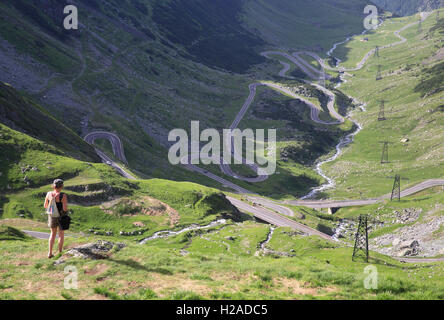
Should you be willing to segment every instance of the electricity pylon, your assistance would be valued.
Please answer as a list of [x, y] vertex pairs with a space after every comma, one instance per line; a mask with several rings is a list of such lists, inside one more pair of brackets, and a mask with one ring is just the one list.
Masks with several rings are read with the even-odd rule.
[[381, 164], [389, 163], [389, 142], [387, 141], [379, 141], [384, 144], [383, 145], [381, 160]]
[[401, 197], [400, 184], [401, 179], [400, 175], [397, 175], [396, 174], [391, 196], [391, 201], [393, 201], [395, 199], [397, 199], [399, 202]]
[[385, 113], [385, 101], [383, 100], [380, 101], [381, 105], [380, 103], [380, 108], [378, 116], [378, 121], [384, 121], [386, 120]]
[[375, 50], [375, 54], [374, 54], [376, 58], [377, 56], [379, 59], [379, 46], [376, 46]]
[[366, 215], [360, 215], [359, 218], [359, 222], [357, 231], [355, 237], [355, 241], [352, 259], [353, 262], [357, 258], [363, 256], [364, 260], [368, 263], [369, 258], [368, 241], [368, 216]]
[[378, 65], [378, 71], [377, 69], [376, 79], [377, 81], [382, 79], [381, 70], [381, 65]]

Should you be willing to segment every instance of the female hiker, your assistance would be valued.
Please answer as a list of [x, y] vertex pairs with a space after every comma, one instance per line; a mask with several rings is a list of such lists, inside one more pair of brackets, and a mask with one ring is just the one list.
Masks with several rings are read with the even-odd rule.
[[49, 247], [48, 258], [52, 258], [53, 254], [52, 253], [56, 235], [59, 228], [59, 236], [58, 249], [59, 253], [62, 253], [64, 240], [64, 231], [60, 226], [60, 217], [66, 214], [68, 210], [68, 203], [66, 194], [62, 193], [63, 186], [64, 182], [60, 179], [56, 179], [53, 184], [53, 191], [48, 192], [45, 199], [44, 206], [47, 210], [48, 218], [48, 225], [51, 229], [51, 234], [49, 240]]

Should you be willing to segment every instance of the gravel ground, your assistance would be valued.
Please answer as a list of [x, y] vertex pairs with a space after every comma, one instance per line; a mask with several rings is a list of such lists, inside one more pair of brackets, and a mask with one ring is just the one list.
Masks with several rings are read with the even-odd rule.
[[[423, 219], [419, 220], [422, 213], [422, 209], [414, 208], [408, 208], [401, 210], [395, 210], [389, 213], [376, 213], [373, 221], [369, 222], [369, 234], [379, 229], [389, 227], [395, 225], [405, 225], [388, 234], [383, 235], [369, 240], [369, 249], [388, 255], [401, 257], [406, 256], [433, 257], [437, 255], [444, 254], [444, 238], [439, 232], [440, 228], [444, 228], [444, 216], [436, 215], [442, 208], [438, 205], [436, 208], [425, 214]], [[357, 221], [343, 220], [336, 227], [334, 238], [345, 240], [353, 244], [358, 225]]]

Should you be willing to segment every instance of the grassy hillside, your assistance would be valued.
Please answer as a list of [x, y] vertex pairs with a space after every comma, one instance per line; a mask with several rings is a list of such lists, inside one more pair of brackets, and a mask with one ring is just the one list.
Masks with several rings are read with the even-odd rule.
[[418, 10], [435, 9], [439, 8], [444, 6], [444, 2], [441, 0], [372, 0], [372, 2], [383, 8], [388, 11], [395, 13], [402, 16], [412, 15], [418, 12]]
[[[344, 92], [367, 104], [367, 111], [355, 114], [356, 119], [363, 124], [364, 129], [357, 135], [355, 141], [338, 160], [324, 167], [329, 175], [337, 180], [337, 188], [328, 194], [337, 197], [368, 197], [385, 194], [391, 191], [394, 174], [410, 179], [401, 181], [404, 187], [415, 184], [426, 179], [439, 178], [444, 176], [442, 133], [443, 118], [442, 107], [443, 98], [442, 83], [442, 54], [444, 44], [442, 40], [443, 24], [442, 20], [437, 23], [433, 14], [422, 25], [422, 32], [418, 34], [418, 27], [413, 27], [401, 33], [409, 41], [399, 46], [380, 51], [380, 58], [372, 57], [361, 71], [352, 72], [352, 79], [341, 87]], [[392, 21], [387, 21], [375, 34], [370, 36], [370, 41], [382, 41], [388, 33], [393, 31], [393, 26], [398, 24], [399, 18]], [[382, 145], [379, 141], [389, 141], [389, 164], [380, 164]], [[346, 45], [350, 50], [349, 56], [359, 55], [360, 41], [356, 40]], [[377, 121], [380, 107], [380, 100], [385, 100], [385, 109], [386, 121]], [[382, 80], [375, 81], [378, 64], [382, 67]], [[415, 21], [417, 17], [407, 19], [403, 18], [404, 24]]]
[[345, 1], [341, 0], [327, 1], [318, 0], [314, 1], [292, 0], [252, 0], [246, 2], [244, 11], [243, 20], [247, 26], [257, 31], [268, 43], [278, 47], [287, 48], [307, 48], [324, 54], [332, 47], [334, 43], [341, 41], [348, 36], [354, 34], [362, 32], [363, 28], [363, 15], [364, 7], [369, 3], [359, 0]]
[[[101, 129], [118, 132], [127, 148], [127, 158], [134, 168], [149, 175], [180, 179], [188, 175], [179, 168], [173, 168], [166, 163], [166, 151], [159, 144], [166, 145], [169, 130], [173, 128], [188, 128], [191, 120], [201, 120], [204, 126], [221, 127], [221, 123], [230, 121], [247, 91], [246, 81], [240, 77], [217, 71], [191, 61], [181, 48], [177, 48], [167, 41], [157, 37], [139, 36], [131, 22], [122, 22], [125, 15], [135, 14], [133, 5], [121, 7], [121, 18], [109, 7], [86, 14], [87, 9], [80, 7], [83, 22], [89, 28], [62, 40], [50, 35], [46, 29], [36, 25], [34, 19], [7, 2], [0, 4], [0, 35], [13, 48], [4, 51], [5, 57], [2, 61], [5, 71], [0, 79], [27, 93], [54, 116], [80, 135], [92, 130]], [[153, 24], [149, 16], [137, 16], [140, 25], [148, 27]], [[43, 16], [52, 22], [52, 16], [43, 12]], [[232, 97], [227, 102], [226, 96]]]
[[[360, 262], [350, 263], [351, 248], [336, 248], [318, 239], [296, 235], [290, 230], [278, 228], [274, 232], [274, 237], [267, 247], [272, 250], [289, 254], [295, 257], [281, 257], [276, 255], [254, 256], [259, 244], [266, 236], [268, 227], [252, 223], [208, 229], [203, 233], [191, 233], [157, 241], [144, 245], [124, 241], [128, 246], [119, 251], [115, 250], [107, 260], [95, 260], [71, 259], [69, 263], [79, 270], [79, 290], [63, 290], [63, 265], [55, 266], [45, 258], [46, 241], [15, 242], [1, 241], [0, 246], [3, 254], [0, 259], [0, 265], [6, 273], [1, 282], [0, 297], [6, 299], [133, 299], [139, 300], [162, 299], [330, 299], [442, 299], [442, 285], [444, 277], [441, 265], [425, 266], [405, 265], [374, 253], [371, 263], [378, 269], [378, 289], [365, 290], [363, 283], [368, 274], [364, 273], [365, 264]], [[67, 246], [71, 247], [98, 239], [93, 237], [66, 238]], [[19, 258], [15, 253], [19, 247], [21, 254]], [[29, 289], [22, 291], [23, 285]], [[49, 287], [48, 276], [52, 281]]]
[[0, 177], [0, 188], [4, 191], [21, 189], [27, 186], [36, 186], [48, 183], [56, 177], [61, 177], [65, 178], [74, 176], [77, 172], [88, 169], [88, 164], [69, 157], [60, 150], [51, 145], [25, 135], [0, 124], [1, 140], [0, 138], [1, 159], [0, 164], [2, 173]]

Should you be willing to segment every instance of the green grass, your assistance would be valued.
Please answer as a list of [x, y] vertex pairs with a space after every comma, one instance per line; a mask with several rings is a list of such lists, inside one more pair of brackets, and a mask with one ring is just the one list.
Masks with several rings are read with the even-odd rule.
[[[3, 253], [0, 259], [0, 267], [4, 270], [1, 282], [0, 297], [18, 299], [57, 299], [61, 296], [67, 299], [85, 299], [94, 297], [104, 299], [274, 299], [442, 299], [442, 281], [444, 277], [441, 262], [432, 266], [404, 264], [372, 252], [370, 263], [378, 268], [378, 289], [366, 290], [363, 284], [366, 275], [363, 270], [368, 264], [361, 262], [351, 262], [352, 248], [338, 248], [315, 237], [303, 237], [291, 234], [289, 229], [277, 228], [268, 247], [276, 251], [293, 252], [297, 256], [290, 258], [267, 256], [254, 256], [254, 252], [246, 253], [244, 248], [256, 248], [264, 236], [250, 238], [250, 246], [242, 247], [241, 235], [235, 234], [231, 251], [221, 252], [205, 251], [204, 245], [208, 246], [216, 239], [224, 239], [231, 229], [225, 227], [218, 232], [205, 235], [212, 241], [206, 241], [196, 234], [186, 242], [173, 242], [171, 238], [154, 244], [142, 246], [128, 242], [126, 248], [113, 254], [109, 259], [100, 261], [76, 260], [69, 261], [79, 270], [79, 290], [63, 291], [63, 281], [52, 281], [51, 287], [46, 285], [48, 278], [63, 270], [63, 265], [53, 267], [44, 256], [47, 242], [36, 240], [19, 243], [12, 241], [0, 242], [0, 247]], [[264, 229], [263, 225], [248, 223], [230, 227], [241, 232]], [[91, 238], [67, 239], [67, 245], [95, 240]], [[30, 264], [15, 266], [25, 256]], [[22, 258], [17, 257], [14, 252], [20, 244]], [[183, 256], [178, 252], [184, 247], [190, 254]], [[18, 290], [23, 284], [27, 284], [29, 291]], [[161, 242], [170, 242], [169, 248], [162, 248]], [[40, 263], [42, 267], [34, 268], [35, 263]], [[24, 272], [17, 272], [19, 267]]]
[[[221, 216], [235, 218], [233, 208], [223, 195], [214, 190], [189, 183], [178, 183], [161, 180], [148, 180], [139, 182], [127, 190], [109, 181], [103, 187], [112, 186], [111, 191], [107, 191], [110, 198], [125, 195], [130, 195], [122, 198], [120, 203], [108, 209], [103, 209], [98, 205], [86, 205], [70, 204], [73, 220], [71, 231], [76, 232], [80, 231], [87, 232], [92, 228], [103, 234], [108, 231], [113, 231], [113, 237], [120, 237], [118, 232], [142, 231], [143, 235], [136, 234], [133, 238], [138, 239], [149, 236], [157, 231], [171, 228], [178, 230], [190, 224], [195, 223], [205, 225]], [[43, 213], [43, 202], [45, 193], [50, 190], [50, 186], [44, 186], [37, 189], [23, 191], [18, 193], [8, 195], [3, 206], [3, 213], [2, 218], [6, 219], [17, 218], [27, 218], [42, 222], [46, 222], [46, 217]], [[158, 210], [158, 205], [151, 204], [147, 196], [157, 199], [177, 211], [178, 219], [172, 227], [168, 213], [171, 210], [162, 207], [156, 216], [142, 214], [143, 209]], [[67, 189], [63, 191], [67, 194], [68, 201], [75, 201], [76, 198], [81, 199], [92, 194], [71, 192]], [[141, 228], [132, 225], [136, 222], [142, 222], [145, 226]], [[71, 184], [68, 179], [66, 184]], [[133, 206], [132, 203], [139, 203]], [[98, 196], [102, 196], [99, 192]]]
[[[385, 45], [400, 41], [400, 39], [394, 35], [394, 32], [400, 29], [407, 24], [409, 24], [416, 21], [417, 17], [406, 17], [408, 18], [390, 19], [386, 19], [383, 25], [375, 31], [370, 31], [364, 35], [355, 36], [352, 40], [339, 46], [334, 52], [334, 56], [341, 60], [341, 67], [350, 68], [354, 68], [369, 51], [376, 48], [376, 46], [381, 47]], [[381, 51], [380, 54], [385, 55]], [[363, 40], [368, 38], [368, 41]]]
[[[177, 166], [168, 164], [166, 149], [158, 144], [157, 138], [166, 136], [169, 130], [176, 128], [189, 129], [190, 120], [201, 120], [201, 127], [222, 129], [229, 126], [248, 95], [248, 85], [259, 78], [261, 68], [270, 68], [262, 64], [252, 67], [246, 75], [233, 74], [212, 69], [191, 61], [189, 55], [181, 49], [173, 48], [157, 35], [153, 37], [144, 29], [153, 29], [154, 21], [161, 16], [140, 15], [134, 4], [123, 4], [119, 18], [107, 7], [99, 8], [103, 15], [87, 14], [80, 5], [81, 13], [86, 13], [84, 23], [90, 31], [77, 35], [73, 51], [66, 52], [67, 45], [56, 37], [48, 39], [46, 25], [37, 17], [39, 23], [36, 27], [36, 17], [25, 16], [19, 20], [20, 14], [9, 1], [0, 7], [3, 20], [5, 37], [22, 52], [28, 53], [44, 65], [50, 64], [53, 71], [65, 75], [50, 82], [44, 93], [33, 95], [43, 106], [77, 133], [82, 132], [80, 123], [86, 114], [72, 106], [61, 109], [52, 104], [45, 105], [44, 96], [60, 84], [73, 88], [72, 100], [85, 106], [92, 112], [89, 123], [91, 129], [99, 128], [117, 133], [121, 137], [130, 167], [140, 176], [167, 179], [178, 181], [190, 181], [211, 187], [222, 188], [219, 184], [201, 175], [197, 175]], [[276, 11], [283, 14], [284, 19], [270, 29], [282, 39], [287, 37], [286, 46], [291, 45], [291, 41], [297, 41], [299, 45], [329, 48], [332, 42], [341, 39], [352, 30], [361, 28], [361, 0], [346, 3], [341, 0], [333, 5], [317, 2], [313, 4], [286, 2], [289, 12], [282, 12], [282, 3], [277, 1], [266, 3], [262, 0], [253, 9], [248, 3], [241, 18], [249, 27], [263, 26], [266, 19], [276, 19]], [[281, 177], [273, 177], [274, 182], [268, 186], [264, 185], [257, 188], [261, 193], [270, 194], [286, 191], [282, 188], [273, 192], [272, 188], [282, 183], [290, 186], [290, 196], [303, 194], [312, 186], [320, 182], [319, 177], [312, 179], [310, 169], [288, 163], [280, 167]], [[124, 30], [116, 27], [115, 20], [122, 19], [128, 24], [126, 17], [148, 36], [137, 41]], [[217, 45], [228, 41], [227, 53], [210, 52], [217, 61], [227, 63], [225, 54], [233, 52], [238, 43], [223, 38]], [[214, 23], [193, 6], [188, 7], [193, 19], [212, 28]], [[250, 121], [246, 120], [244, 124], [257, 128], [275, 124], [280, 126], [281, 122]], [[183, 41], [195, 38], [206, 30], [196, 30], [184, 34]], [[233, 64], [251, 65], [252, 59], [243, 60], [243, 55], [239, 54]], [[27, 37], [45, 45], [41, 52], [31, 43], [25, 42]], [[231, 7], [221, 12], [207, 12], [219, 17], [236, 9]], [[213, 43], [206, 38], [191, 49], [198, 48]], [[179, 27], [168, 22], [161, 19], [166, 29]], [[328, 15], [328, 20], [320, 18], [335, 8], [337, 15]], [[148, 12], [152, 12], [156, 6], [145, 2]], [[266, 79], [273, 78], [277, 73], [265, 73]], [[51, 25], [51, 17], [43, 15], [47, 22]], [[285, 136], [289, 134], [287, 129], [279, 130]], [[314, 20], [307, 20], [309, 13], [314, 15]], [[86, 67], [81, 74], [83, 61]], [[292, 14], [302, 19], [292, 19]], [[310, 177], [309, 181], [305, 178], [306, 172]], [[347, 16], [349, 23], [343, 24]]]
[[0, 240], [4, 241], [7, 240], [16, 240], [20, 241], [29, 239], [29, 237], [20, 231], [14, 228], [5, 226], [0, 226]]
[[[335, 215], [335, 219], [344, 218], [356, 218], [362, 214], [368, 214], [375, 219], [389, 224], [371, 233], [369, 237], [373, 238], [378, 237], [384, 234], [392, 233], [397, 229], [407, 225], [397, 224], [393, 224], [389, 215], [395, 211], [401, 212], [405, 209], [412, 209], [421, 210], [422, 213], [419, 218], [415, 223], [417, 224], [427, 222], [430, 217], [429, 212], [432, 212], [432, 216], [438, 216], [442, 215], [442, 211], [437, 204], [443, 203], [444, 197], [441, 186], [436, 189], [437, 190], [430, 189], [408, 197], [403, 198], [400, 202], [396, 201], [386, 201], [382, 203], [372, 205], [357, 207], [341, 208]], [[435, 234], [435, 238], [440, 236], [440, 232], [438, 229]]]
[[[0, 188], [6, 191], [21, 189], [28, 186], [24, 179], [27, 176], [30, 182], [30, 186], [37, 186], [48, 183], [56, 177], [63, 178], [69, 178], [74, 176], [81, 172], [90, 170], [91, 166], [86, 163], [69, 157], [53, 146], [40, 141], [18, 132], [10, 129], [2, 124], [0, 124], [0, 132], [1, 138], [0, 142], [1, 154], [0, 170], [2, 174], [0, 177]], [[27, 169], [24, 172], [23, 168]]]
[[[356, 113], [354, 117], [365, 127], [355, 138], [355, 142], [344, 150], [344, 154], [335, 161], [324, 166], [325, 172], [336, 180], [337, 185], [334, 190], [328, 191], [327, 195], [335, 198], [368, 197], [380, 196], [391, 192], [395, 173], [410, 180], [402, 180], [403, 188], [414, 185], [423, 180], [444, 177], [442, 153], [442, 142], [439, 137], [444, 118], [439, 108], [443, 94], [438, 91], [423, 98], [421, 93], [411, 90], [430, 77], [426, 71], [437, 66], [438, 60], [431, 59], [442, 46], [442, 42], [438, 32], [428, 32], [436, 23], [432, 15], [423, 24], [423, 34], [417, 34], [417, 28], [413, 27], [405, 31], [402, 35], [408, 38], [408, 42], [399, 46], [379, 51], [381, 58], [371, 58], [362, 70], [353, 73], [353, 78], [340, 88], [343, 92], [367, 103], [367, 112]], [[391, 142], [389, 149], [389, 164], [380, 165], [383, 139]], [[379, 100], [385, 100], [386, 121], [377, 121], [379, 109]], [[376, 64], [382, 64], [383, 79], [375, 82]], [[433, 91], [439, 84], [432, 82], [427, 91]], [[387, 33], [384, 25], [377, 33]], [[410, 139], [406, 144], [400, 141], [405, 138]], [[394, 28], [387, 22], [389, 32]], [[364, 92], [361, 88], [367, 88]]]

